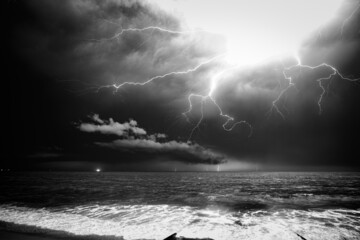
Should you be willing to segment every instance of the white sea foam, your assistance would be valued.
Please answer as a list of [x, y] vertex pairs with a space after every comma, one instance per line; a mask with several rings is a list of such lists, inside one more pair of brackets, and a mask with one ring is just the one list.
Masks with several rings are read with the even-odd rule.
[[38, 209], [6, 205], [0, 205], [0, 220], [17, 224], [24, 224], [47, 229], [64, 231], [78, 235], [107, 235], [122, 236], [126, 239], [162, 239], [175, 232], [185, 237], [203, 238], [207, 237], [219, 240], [257, 239], [261, 240], [274, 239], [300, 240], [295, 232], [303, 236], [307, 239], [327, 240], [346, 239], [360, 239], [360, 210], [347, 210], [341, 209], [310, 211], [296, 210], [264, 211], [230, 212], [212, 209], [201, 209], [192, 207], [164, 205], [88, 205], [62, 209]]

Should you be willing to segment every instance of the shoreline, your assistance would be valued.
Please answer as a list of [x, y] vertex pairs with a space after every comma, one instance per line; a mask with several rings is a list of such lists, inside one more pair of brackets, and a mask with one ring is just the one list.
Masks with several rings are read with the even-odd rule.
[[[122, 236], [103, 235], [77, 235], [63, 231], [54, 230], [41, 228], [22, 224], [18, 224], [0, 221], [0, 239], [3, 240], [65, 240], [63, 239], [70, 240], [125, 240]], [[164, 240], [215, 240], [210, 238], [195, 238], [179, 236], [175, 233], [169, 236], [164, 236]], [[142, 239], [146, 240], [146, 238]]]
[[[45, 234], [29, 233], [27, 233], [23, 232], [23, 233], [0, 229], [0, 239], [5, 240], [51, 240], [68, 239], [70, 239], [65, 236], [61, 237], [50, 236], [50, 235], [46, 236]], [[165, 239], [174, 240], [212, 240], [214, 239], [206, 238], [200, 239], [196, 238], [192, 238], [176, 237], [175, 236], [172, 238], [167, 238]], [[104, 237], [103, 236], [91, 237], [86, 237], [78, 236], [75, 238], [80, 239], [104, 239]], [[123, 239], [121, 238], [115, 238], [118, 239]]]
[[56, 238], [53, 238], [49, 236], [40, 235], [36, 234], [26, 233], [19, 233], [17, 232], [0, 229], [0, 239], [5, 240], [56, 240]]
[[124, 240], [124, 238], [120, 236], [114, 236], [110, 235], [106, 236], [100, 235], [76, 235], [68, 232], [37, 227], [35, 226], [31, 226], [23, 224], [17, 224], [8, 222], [0, 221], [0, 239], [5, 240], [9, 239], [10, 240], [22, 239], [27, 240], [61, 240], [66, 239], [73, 240], [77, 240], [81, 239], [86, 240]]

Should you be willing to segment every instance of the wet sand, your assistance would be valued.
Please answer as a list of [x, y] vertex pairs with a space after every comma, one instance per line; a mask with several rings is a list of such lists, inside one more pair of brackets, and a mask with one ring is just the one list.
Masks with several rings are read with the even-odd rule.
[[54, 240], [57, 238], [52, 238], [48, 236], [42, 236], [33, 234], [19, 233], [9, 231], [1, 230], [0, 231], [0, 239], [5, 240]]
[[[26, 233], [20, 233], [4, 230], [0, 230], [0, 239], [3, 240], [54, 240], [65, 239], [67, 238], [62, 238], [36, 234]], [[194, 238], [193, 238], [173, 237], [175, 238], [170, 238], [168, 239], [175, 240], [213, 240], [209, 238], [202, 239]], [[78, 236], [77, 239], [90, 239], [88, 238], [83, 238], [80, 236]]]
[[77, 235], [67, 232], [63, 231], [53, 230], [42, 228], [37, 228], [32, 226], [21, 224], [17, 224], [0, 221], [0, 240], [16, 240], [14, 239], [24, 240], [80, 240], [78, 239], [85, 240], [125, 240], [121, 237], [108, 235], [110, 236], [88, 235]]

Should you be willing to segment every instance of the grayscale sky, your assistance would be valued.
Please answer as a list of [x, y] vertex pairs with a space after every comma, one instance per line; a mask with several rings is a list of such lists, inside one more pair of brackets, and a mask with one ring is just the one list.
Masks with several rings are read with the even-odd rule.
[[231, 171], [254, 170], [359, 170], [360, 74], [360, 2], [356, 0], [293, 0], [246, 1], [172, 0], [140, 1], [120, 0], [61, 0], [6, 1], [6, 59], [3, 97], [6, 103], [6, 159], [1, 167], [19, 170], [45, 170], [92, 171], [98, 167], [106, 171], [213, 171], [218, 169]]

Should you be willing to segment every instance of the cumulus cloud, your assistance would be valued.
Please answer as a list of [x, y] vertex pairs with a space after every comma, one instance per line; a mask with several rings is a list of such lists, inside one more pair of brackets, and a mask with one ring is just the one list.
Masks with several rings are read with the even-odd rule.
[[94, 114], [89, 117], [94, 120], [94, 121], [98, 123], [103, 124], [105, 123], [104, 120], [100, 119], [99, 115], [98, 114]]
[[166, 141], [167, 137], [164, 133], [158, 133], [148, 134], [144, 129], [139, 127], [136, 121], [131, 119], [127, 122], [122, 123], [116, 122], [111, 118], [108, 120], [101, 119], [97, 113], [90, 116], [94, 123], [80, 123], [78, 127], [80, 131], [91, 133], [96, 133], [116, 135], [121, 138], [110, 142], [95, 142], [96, 145], [120, 151], [131, 151], [139, 153], [159, 154], [172, 155], [176, 160], [188, 163], [219, 164], [226, 162], [225, 156], [203, 147], [198, 144], [189, 142], [184, 142], [172, 140]]
[[81, 123], [79, 126], [80, 131], [92, 133], [96, 132], [104, 134], [122, 136], [126, 136], [133, 135], [138, 136], [145, 135], [147, 134], [145, 130], [141, 128], [137, 127], [137, 123], [136, 121], [131, 119], [127, 122], [122, 123], [116, 122], [111, 118], [109, 120], [105, 120], [101, 119], [100, 118], [98, 114], [95, 114], [91, 116], [91, 118], [95, 123]]

